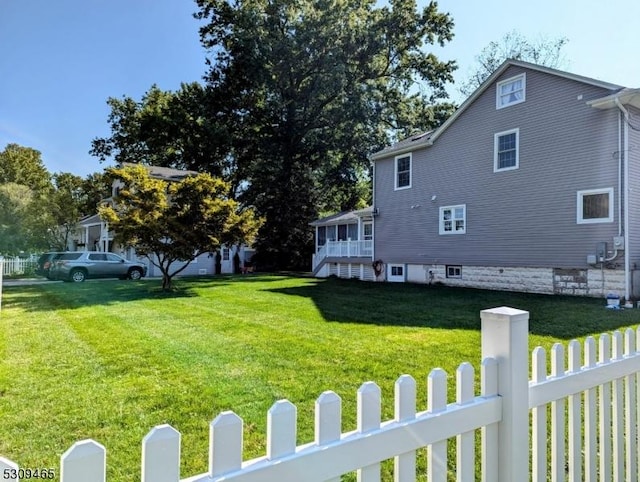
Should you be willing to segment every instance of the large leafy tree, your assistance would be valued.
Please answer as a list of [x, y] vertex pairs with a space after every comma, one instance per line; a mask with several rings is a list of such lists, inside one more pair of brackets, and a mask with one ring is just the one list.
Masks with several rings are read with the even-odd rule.
[[31, 214], [30, 209], [32, 205], [33, 197], [33, 191], [24, 185], [11, 182], [0, 184], [0, 254], [15, 255], [23, 251], [28, 251], [31, 246]]
[[45, 194], [51, 191], [51, 177], [42, 161], [40, 152], [34, 149], [16, 144], [7, 144], [4, 150], [0, 152], [0, 184], [13, 182], [24, 185], [33, 191]]
[[48, 199], [48, 209], [51, 219], [50, 221], [53, 226], [49, 231], [49, 246], [59, 250], [63, 250], [67, 248], [71, 237], [76, 231], [79, 219], [83, 216], [81, 208], [85, 196], [84, 189], [84, 182], [81, 177], [68, 173], [57, 173], [52, 176], [53, 183], [55, 188]]
[[443, 102], [446, 96], [443, 84], [451, 80], [455, 62], [444, 62], [428, 51], [429, 45], [444, 43], [452, 38], [453, 19], [439, 11], [434, 1], [418, 12], [414, 0], [392, 0], [383, 7], [370, 0], [196, 0], [200, 9], [196, 16], [207, 23], [201, 28], [201, 40], [212, 54], [206, 80], [217, 119], [227, 127], [232, 140], [230, 155], [236, 167], [247, 178], [241, 200], [255, 207], [267, 218], [257, 240], [258, 255], [277, 267], [303, 267], [308, 264], [312, 236], [307, 224], [322, 211], [354, 208], [363, 201], [356, 192], [368, 178], [368, 154], [381, 148], [396, 136], [437, 126], [451, 113], [452, 105]]
[[104, 138], [94, 138], [90, 153], [103, 161], [113, 158], [118, 164], [127, 163], [142, 164], [208, 172], [233, 183], [238, 184], [237, 178], [227, 156], [229, 141], [228, 131], [216, 118], [216, 114], [210, 103], [210, 96], [207, 88], [197, 83], [181, 84], [179, 91], [164, 91], [154, 85], [137, 101], [129, 97], [117, 98], [110, 98], [106, 101], [111, 110], [108, 119], [111, 129], [111, 136]]
[[0, 154], [0, 253], [15, 254], [22, 252], [32, 252], [44, 249], [65, 249], [68, 245], [70, 237], [76, 229], [78, 220], [82, 217], [96, 213], [99, 201], [110, 195], [111, 185], [103, 173], [95, 173], [83, 179], [70, 173], [58, 173], [51, 175], [42, 162], [40, 151], [15, 144], [8, 144]]
[[53, 190], [50, 175], [42, 162], [40, 152], [34, 149], [14, 144], [8, 144], [0, 153], [0, 252], [8, 254], [17, 254], [21, 252], [30, 252], [48, 247], [48, 236], [53, 226], [48, 208], [48, 200]]
[[469, 96], [507, 59], [512, 59], [526, 61], [553, 68], [562, 68], [566, 62], [562, 50], [569, 40], [563, 36], [555, 38], [542, 36], [538, 38], [528, 38], [514, 30], [506, 34], [498, 41], [491, 41], [476, 57], [476, 61], [469, 75], [461, 85], [459, 89], [462, 94]]
[[[142, 166], [130, 166], [123, 168], [109, 169], [109, 175], [123, 182], [125, 186], [114, 200], [114, 206], [102, 206], [99, 210], [100, 215], [108, 222], [115, 233], [116, 240], [127, 246], [135, 247], [137, 253], [148, 258], [163, 273], [162, 287], [166, 290], [170, 289], [173, 277], [181, 272], [200, 254], [217, 250], [222, 244], [229, 245], [252, 242], [260, 223], [252, 209], [241, 209], [238, 203], [229, 197], [229, 184], [206, 173], [188, 177], [178, 182], [168, 182], [150, 177], [147, 169]], [[176, 267], [178, 261], [184, 262]]]

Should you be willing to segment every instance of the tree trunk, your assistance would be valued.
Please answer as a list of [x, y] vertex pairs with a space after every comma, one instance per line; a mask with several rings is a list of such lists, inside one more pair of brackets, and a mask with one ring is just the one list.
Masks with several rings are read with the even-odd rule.
[[163, 273], [162, 282], [162, 287], [163, 291], [170, 291], [172, 287], [172, 277], [165, 273]]

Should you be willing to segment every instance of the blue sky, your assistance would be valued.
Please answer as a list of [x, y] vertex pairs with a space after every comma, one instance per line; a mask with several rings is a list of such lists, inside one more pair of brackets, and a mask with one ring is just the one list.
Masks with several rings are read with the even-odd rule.
[[[137, 100], [154, 84], [165, 90], [177, 90], [182, 82], [200, 80], [205, 71], [205, 52], [199, 42], [197, 21], [191, 17], [197, 6], [189, 0], [0, 0], [0, 149], [10, 142], [40, 150], [47, 169], [52, 172], [70, 172], [83, 176], [104, 169], [104, 165], [88, 154], [92, 138], [109, 136], [107, 98], [129, 96]], [[569, 42], [564, 51], [568, 71], [630, 87], [640, 87], [640, 63], [637, 50], [640, 45], [640, 33], [635, 24], [640, 15], [640, 2], [633, 0], [592, 1], [538, 0], [534, 2], [517, 2], [502, 0], [440, 0], [439, 8], [452, 14], [455, 24], [453, 42], [434, 50], [443, 59], [455, 59], [460, 67], [454, 76], [460, 82], [472, 69], [475, 56], [492, 40], [498, 40], [514, 29], [532, 39], [540, 35], [569, 38]], [[458, 101], [456, 87], [449, 89]]]

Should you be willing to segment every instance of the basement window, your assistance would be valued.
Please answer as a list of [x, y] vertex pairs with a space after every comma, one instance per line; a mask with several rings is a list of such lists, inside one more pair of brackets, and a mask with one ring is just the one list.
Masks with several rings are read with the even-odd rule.
[[458, 278], [458, 279], [462, 277], [462, 266], [456, 265], [447, 265], [446, 268], [446, 277], [449, 278]]

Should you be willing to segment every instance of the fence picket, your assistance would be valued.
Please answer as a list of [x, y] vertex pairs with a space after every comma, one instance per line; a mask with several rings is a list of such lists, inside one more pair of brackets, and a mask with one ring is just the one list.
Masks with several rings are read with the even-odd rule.
[[[584, 442], [585, 446], [584, 450], [585, 454], [584, 469], [585, 482], [597, 482], [597, 452], [598, 454], [597, 441], [596, 410], [596, 388], [592, 388], [585, 391], [584, 396]], [[596, 356], [595, 339], [589, 335], [585, 341], [585, 347], [584, 354], [585, 360], [584, 364], [585, 368], [592, 368], [596, 366]]]
[[[625, 470], [625, 479], [630, 481], [636, 479], [638, 475], [637, 470], [637, 427], [636, 423], [637, 418], [636, 375], [627, 375], [624, 380], [625, 406]], [[624, 357], [631, 357], [635, 352], [635, 345], [636, 343], [635, 332], [630, 328], [625, 331], [625, 338]]]
[[242, 464], [243, 434], [243, 422], [241, 418], [232, 411], [225, 411], [218, 415], [210, 424], [210, 432], [209, 475], [212, 477], [235, 471], [240, 469]]
[[[545, 482], [547, 479], [547, 405], [532, 408], [532, 480], [535, 482]], [[536, 347], [532, 354], [532, 381], [539, 384], [547, 379], [546, 352], [542, 347]]]
[[[552, 482], [563, 482], [565, 479], [565, 469], [566, 465], [565, 452], [565, 409], [566, 403], [564, 398], [551, 402], [551, 478]], [[551, 355], [551, 376], [554, 378], [560, 378], [564, 376], [565, 372], [565, 368], [564, 364], [565, 358], [564, 346], [559, 343], [555, 343], [552, 348]]]
[[[357, 393], [357, 429], [358, 433], [366, 433], [380, 428], [381, 418], [381, 391], [378, 385], [372, 382], [365, 382], [359, 389]], [[362, 468], [357, 471], [357, 478], [358, 482], [379, 482], [381, 478], [380, 462]]]
[[[414, 419], [416, 415], [416, 399], [417, 391], [415, 379], [409, 375], [403, 375], [396, 380], [394, 387], [394, 421], [401, 422]], [[404, 454], [399, 455], [394, 458], [394, 482], [415, 482], [416, 478], [416, 452], [412, 451]]]
[[60, 474], [61, 482], [105, 482], [106, 474], [106, 451], [104, 446], [92, 440], [88, 439], [74, 443], [61, 457], [61, 470]]
[[[456, 458], [457, 474], [457, 482], [473, 482], [475, 478], [475, 441], [474, 432], [467, 432], [456, 436], [457, 451]], [[458, 368], [456, 374], [456, 403], [459, 405], [465, 405], [471, 403], [474, 399], [474, 370], [471, 364], [464, 362]]]
[[[431, 371], [428, 377], [428, 411], [431, 413], [438, 413], [446, 411], [447, 405], [447, 376], [444, 370], [437, 368]], [[446, 482], [447, 478], [447, 441], [441, 441], [433, 444], [427, 447], [427, 478], [428, 482]]]
[[18, 482], [18, 471], [19, 467], [18, 464], [4, 457], [0, 456], [0, 475], [3, 481], [14, 482]]
[[[325, 391], [317, 399], [315, 405], [315, 443], [319, 446], [326, 445], [341, 439], [341, 399], [334, 391]], [[337, 477], [328, 480], [327, 482], [339, 482], [341, 477]]]
[[[611, 394], [611, 384], [608, 382], [599, 386], [599, 442], [600, 482], [611, 482], [611, 458], [612, 454], [611, 447], [611, 405], [612, 401]], [[599, 364], [607, 364], [611, 358], [611, 347], [610, 336], [605, 333], [600, 335], [599, 340]]]
[[181, 437], [180, 433], [168, 424], [155, 426], [144, 438], [142, 442], [142, 482], [179, 482], [180, 478], [180, 443]]
[[[570, 395], [568, 401], [568, 480], [571, 482], [582, 482], [582, 421], [581, 398], [580, 394]], [[581, 372], [581, 344], [576, 340], [571, 340], [569, 344], [568, 367], [569, 374]]]
[[[618, 378], [612, 382], [612, 452], [613, 478], [614, 482], [622, 482], [624, 479], [624, 406], [623, 378]], [[612, 360], [622, 360], [623, 356], [623, 338], [620, 331], [614, 331], [612, 338]]]
[[279, 400], [272, 405], [268, 412], [267, 421], [267, 459], [272, 460], [295, 453], [297, 436], [297, 407], [288, 400]]
[[[483, 481], [494, 481], [498, 479], [498, 465], [499, 461], [497, 449], [498, 445], [498, 424], [492, 424], [483, 427], [481, 430], [481, 468]], [[485, 358], [481, 364], [481, 395], [486, 398], [498, 395], [498, 362], [493, 358]]]

